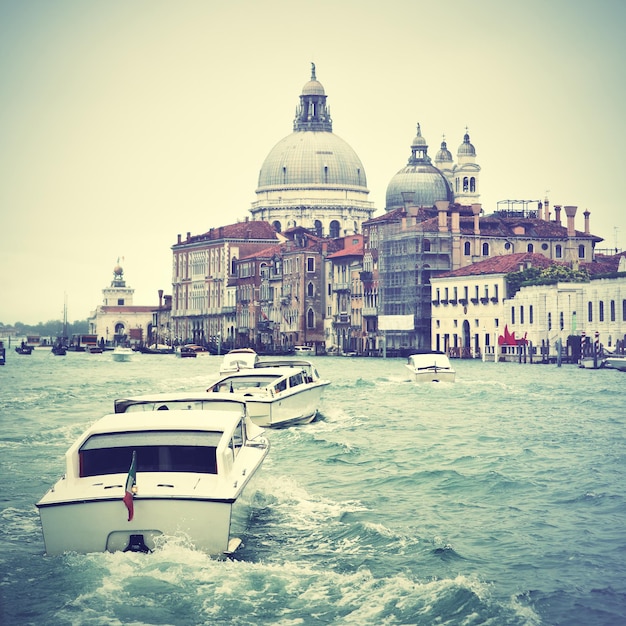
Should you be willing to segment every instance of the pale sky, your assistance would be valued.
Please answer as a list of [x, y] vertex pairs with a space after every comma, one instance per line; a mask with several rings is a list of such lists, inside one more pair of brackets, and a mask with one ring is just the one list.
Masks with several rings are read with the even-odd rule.
[[318, 0], [304, 4], [285, 0], [106, 0], [0, 0], [0, 323], [33, 323], [61, 318], [66, 293], [69, 320], [85, 319], [102, 301], [102, 289], [110, 284], [118, 257], [124, 267], [127, 284], [135, 289], [135, 304], [157, 305], [159, 288], [171, 294], [171, 248], [179, 234], [198, 234], [245, 218], [254, 199], [259, 169], [273, 146], [291, 132], [295, 110], [313, 60], [327, 95], [335, 133], [353, 147], [364, 166], [377, 215], [383, 214], [386, 188], [393, 175], [406, 164], [418, 121], [434, 158], [444, 134], [454, 157], [467, 127], [476, 150], [483, 209], [491, 214], [501, 199], [543, 200], [547, 193], [551, 204], [579, 206], [575, 227], [583, 230], [583, 210], [590, 210], [591, 232], [605, 239], [601, 247], [626, 249], [626, 212], [615, 190], [621, 185], [626, 144], [626, 37], [626, 3], [622, 0], [475, 0], [386, 0]]

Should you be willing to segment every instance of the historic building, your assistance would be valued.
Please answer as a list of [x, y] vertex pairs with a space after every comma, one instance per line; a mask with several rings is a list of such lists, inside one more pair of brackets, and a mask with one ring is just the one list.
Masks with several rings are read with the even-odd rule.
[[607, 347], [614, 347], [618, 341], [623, 346], [626, 339], [626, 256], [622, 254], [605, 257], [593, 262], [582, 262], [577, 266], [588, 273], [591, 280], [583, 282], [558, 281], [553, 284], [524, 286], [517, 290], [511, 290], [508, 276], [532, 267], [542, 269], [555, 265], [569, 265], [537, 253], [523, 252], [488, 259], [447, 273], [432, 280], [433, 298], [432, 328], [433, 348], [446, 351], [453, 356], [470, 358], [484, 355], [501, 360], [518, 359], [519, 351], [515, 341], [521, 340], [534, 350], [535, 359], [546, 355], [555, 356], [558, 343], [565, 347], [569, 336], [586, 335], [597, 340]]
[[243, 320], [237, 318], [237, 275], [235, 270], [237, 261], [278, 242], [277, 233], [267, 221], [246, 221], [211, 229], [200, 235], [192, 235], [188, 232], [185, 240], [179, 234], [177, 243], [172, 247], [173, 257], [172, 296], [172, 331], [176, 343], [191, 342], [203, 345], [211, 343], [230, 346], [237, 343], [238, 326]]
[[131, 343], [145, 343], [149, 339], [153, 322], [153, 314], [156, 306], [133, 305], [134, 289], [126, 285], [123, 267], [118, 263], [113, 270], [113, 279], [109, 286], [103, 289], [103, 303], [97, 307], [88, 320], [91, 335], [97, 335], [98, 340], [113, 345]]
[[[327, 97], [313, 66], [310, 80], [303, 87], [291, 134], [274, 145], [261, 166], [255, 200], [250, 210], [253, 219], [181, 239], [173, 247], [173, 279], [172, 328], [176, 341], [254, 346], [268, 352], [288, 350], [293, 345], [307, 343], [316, 346], [366, 354], [390, 354], [432, 347], [432, 278], [494, 257], [526, 253], [573, 265], [593, 261], [595, 245], [602, 240], [589, 232], [589, 211], [584, 212], [584, 229], [575, 229], [577, 208], [535, 201], [503, 201], [488, 215], [480, 203], [480, 166], [467, 129], [454, 159], [444, 138], [433, 162], [419, 123], [407, 163], [388, 181], [385, 213], [374, 218], [363, 164], [349, 145], [333, 133]], [[435, 333], [435, 344], [442, 348], [470, 345], [475, 350], [481, 341], [474, 322], [471, 332], [447, 333]]]
[[298, 226], [306, 228], [318, 235], [334, 238], [360, 232], [362, 222], [371, 218], [374, 212], [373, 203], [368, 199], [369, 193], [364, 167], [354, 150], [342, 139], [333, 132], [331, 117], [324, 88], [316, 77], [315, 67], [312, 63], [311, 79], [303, 87], [293, 126], [293, 132], [274, 145], [261, 167], [256, 192], [257, 199], [250, 210], [253, 219], [269, 221], [278, 232]]

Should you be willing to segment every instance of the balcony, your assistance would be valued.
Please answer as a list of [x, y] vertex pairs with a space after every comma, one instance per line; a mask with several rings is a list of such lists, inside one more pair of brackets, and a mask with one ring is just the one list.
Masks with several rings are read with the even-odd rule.
[[351, 287], [351, 283], [349, 282], [334, 282], [332, 285], [332, 290], [335, 292], [346, 291], [350, 291]]
[[350, 314], [345, 313], [341, 313], [334, 316], [334, 324], [349, 325], [350, 323], [351, 318]]
[[373, 273], [370, 271], [361, 271], [360, 274], [360, 279], [363, 283], [364, 282], [372, 281], [373, 277]]
[[362, 310], [362, 315], [365, 317], [375, 317], [379, 314], [378, 313], [377, 307], [363, 307]]

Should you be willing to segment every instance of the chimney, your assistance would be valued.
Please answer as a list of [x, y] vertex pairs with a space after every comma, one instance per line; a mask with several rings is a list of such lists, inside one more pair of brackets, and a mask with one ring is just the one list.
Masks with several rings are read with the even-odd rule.
[[447, 213], [449, 202], [447, 201], [438, 201], [434, 203], [438, 212], [438, 228], [439, 232], [447, 232]]
[[163, 290], [161, 289], [158, 290], [159, 302], [159, 308], [163, 307], [162, 306]]
[[177, 244], [181, 244], [181, 234], [178, 234], [177, 237]]
[[565, 206], [564, 208], [567, 219], [567, 225], [568, 237], [575, 237], [575, 217], [577, 210], [577, 206]]
[[549, 201], [547, 197], [546, 196], [544, 203], [544, 212], [545, 218], [544, 216], [545, 221], [550, 221]]
[[561, 210], [561, 206], [556, 204], [554, 208], [555, 212], [555, 223], [559, 225], [561, 225], [561, 216], [560, 218]]
[[482, 208], [481, 209], [481, 204], [472, 204], [471, 206], [474, 219], [474, 234], [479, 236], [480, 232], [480, 227], [479, 216], [481, 212]]
[[191, 234], [189, 230], [187, 233], [187, 240], [189, 240], [191, 236]]
[[451, 231], [454, 233], [460, 233], [460, 210], [458, 205], [454, 205], [451, 209]]
[[590, 227], [589, 220], [590, 212], [586, 209], [584, 213], [583, 212], [584, 218], [584, 231], [586, 235], [590, 235]]

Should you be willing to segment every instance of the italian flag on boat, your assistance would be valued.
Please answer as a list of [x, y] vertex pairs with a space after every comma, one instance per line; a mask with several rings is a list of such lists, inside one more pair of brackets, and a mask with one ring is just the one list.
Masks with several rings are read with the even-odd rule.
[[128, 510], [128, 519], [129, 523], [133, 519], [134, 513], [134, 494], [133, 489], [136, 484], [136, 451], [133, 449], [132, 460], [126, 481], [125, 492], [123, 499], [124, 504]]

